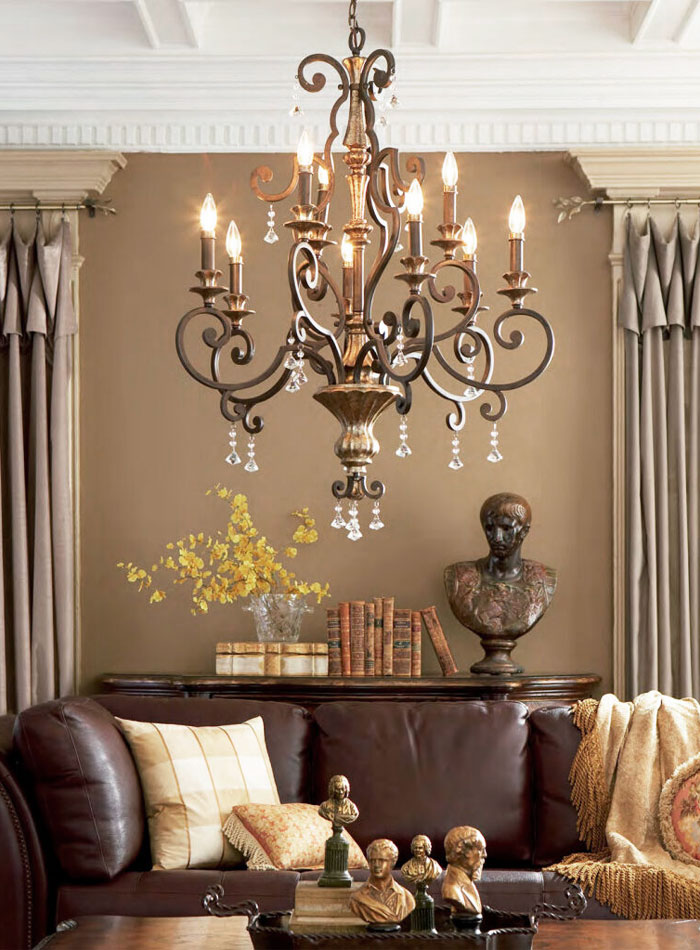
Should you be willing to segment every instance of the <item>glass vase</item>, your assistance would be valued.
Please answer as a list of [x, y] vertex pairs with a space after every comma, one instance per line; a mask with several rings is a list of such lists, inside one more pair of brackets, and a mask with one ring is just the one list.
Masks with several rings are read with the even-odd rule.
[[258, 595], [250, 595], [243, 609], [253, 614], [258, 642], [298, 642], [303, 614], [313, 612], [313, 607], [308, 606], [302, 597], [294, 595], [290, 596], [278, 592]]

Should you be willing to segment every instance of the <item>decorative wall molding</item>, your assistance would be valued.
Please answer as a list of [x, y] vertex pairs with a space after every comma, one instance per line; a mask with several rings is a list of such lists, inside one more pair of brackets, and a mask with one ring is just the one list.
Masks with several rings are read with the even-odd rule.
[[700, 194], [700, 143], [700, 136], [693, 146], [671, 148], [659, 147], [628, 149], [595, 148], [587, 147], [570, 149], [570, 157], [575, 167], [591, 190], [603, 193], [610, 197], [654, 197], [694, 195]]
[[[668, 114], [651, 119], [635, 119], [622, 115], [603, 118], [584, 112], [551, 115], [496, 113], [481, 117], [455, 111], [442, 120], [433, 113], [391, 114], [389, 126], [380, 130], [384, 141], [403, 150], [442, 151], [449, 147], [457, 151], [555, 151], [578, 150], [595, 143], [597, 148], [617, 147], [626, 149], [645, 147], [683, 149], [700, 141], [700, 119], [684, 120], [669, 118]], [[123, 117], [116, 120], [97, 121], [75, 116], [60, 120], [49, 116], [34, 118], [25, 115], [20, 121], [0, 110], [0, 149], [50, 150], [67, 149], [113, 150], [119, 152], [161, 152], [184, 153], [219, 152], [291, 152], [295, 150], [301, 128], [300, 124], [257, 116], [241, 118], [233, 112], [226, 120], [201, 115], [164, 121], [161, 113], [156, 117]], [[326, 116], [316, 116], [307, 112], [304, 123], [310, 130], [315, 141], [323, 142], [327, 134]]]
[[94, 151], [59, 149], [0, 149], [0, 193], [13, 197], [27, 197], [47, 201], [80, 201], [92, 193], [102, 194], [116, 171], [125, 166], [127, 160], [117, 151]]

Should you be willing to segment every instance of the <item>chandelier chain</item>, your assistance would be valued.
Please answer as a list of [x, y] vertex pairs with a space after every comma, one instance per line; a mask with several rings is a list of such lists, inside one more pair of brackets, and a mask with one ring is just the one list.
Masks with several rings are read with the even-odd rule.
[[357, 13], [357, 0], [350, 0], [348, 15], [348, 25], [350, 29], [349, 42], [350, 49], [353, 56], [358, 56], [364, 44], [366, 36], [365, 31], [358, 25], [356, 13]]

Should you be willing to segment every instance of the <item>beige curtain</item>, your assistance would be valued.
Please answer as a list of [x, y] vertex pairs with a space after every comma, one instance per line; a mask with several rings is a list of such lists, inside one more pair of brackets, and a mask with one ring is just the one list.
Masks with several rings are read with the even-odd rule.
[[69, 390], [72, 371], [72, 337], [77, 331], [71, 288], [72, 246], [69, 223], [63, 220], [48, 240], [39, 219], [28, 239], [22, 236], [13, 218], [0, 246], [0, 324], [2, 328], [0, 451], [2, 536], [0, 582], [0, 711], [22, 708], [74, 690], [74, 548], [70, 458]]
[[700, 533], [698, 500], [700, 435], [700, 267], [698, 257], [698, 227], [691, 233], [678, 216], [670, 231], [660, 228], [651, 216], [639, 227], [628, 215], [619, 316], [625, 339], [626, 517], [626, 571], [627, 587], [626, 626], [627, 692], [631, 696], [654, 688], [672, 696], [700, 698]]

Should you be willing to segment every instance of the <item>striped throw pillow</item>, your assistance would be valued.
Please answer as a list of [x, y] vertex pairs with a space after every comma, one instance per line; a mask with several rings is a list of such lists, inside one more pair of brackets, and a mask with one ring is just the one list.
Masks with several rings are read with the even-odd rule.
[[143, 789], [154, 869], [214, 868], [235, 866], [245, 859], [226, 839], [221, 828], [233, 806], [246, 803], [279, 804], [279, 797], [265, 742], [263, 720], [257, 717], [236, 725], [192, 727], [188, 725], [144, 722], [118, 719], [136, 762]]

